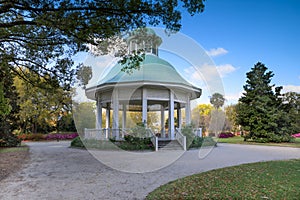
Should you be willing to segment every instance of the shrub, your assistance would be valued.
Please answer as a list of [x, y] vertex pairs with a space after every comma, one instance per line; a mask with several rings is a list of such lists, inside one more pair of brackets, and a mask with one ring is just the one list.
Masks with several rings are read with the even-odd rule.
[[194, 134], [192, 125], [186, 125], [182, 127], [181, 132], [185, 137], [186, 135], [186, 140], [187, 148], [189, 148], [193, 141], [195, 137], [195, 134]]
[[216, 146], [217, 143], [214, 141], [212, 137], [202, 137], [196, 136], [193, 140], [191, 146], [190, 144], [189, 148], [199, 148], [203, 146]]
[[293, 134], [292, 137], [297, 138], [299, 138], [300, 137], [300, 133], [296, 133], [298, 134]]
[[78, 137], [78, 133], [67, 133], [65, 134], [47, 134], [45, 138], [47, 140], [64, 140], [73, 139], [77, 137]]
[[44, 134], [34, 134], [30, 133], [28, 134], [22, 134], [18, 135], [18, 138], [22, 140], [27, 140], [36, 141], [45, 140], [46, 135]]
[[229, 132], [223, 132], [219, 134], [218, 137], [221, 138], [225, 138], [234, 137], [235, 135], [233, 133]]
[[12, 134], [7, 134], [9, 135], [6, 135], [1, 138], [0, 139], [0, 147], [12, 147], [19, 146], [21, 143], [21, 139], [20, 139], [16, 136]]
[[84, 148], [84, 145], [82, 141], [78, 135], [77, 137], [72, 140], [71, 143], [71, 147], [79, 147]]

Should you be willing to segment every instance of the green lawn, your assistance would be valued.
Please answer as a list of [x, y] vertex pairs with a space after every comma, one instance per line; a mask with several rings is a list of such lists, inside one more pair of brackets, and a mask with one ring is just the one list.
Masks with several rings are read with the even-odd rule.
[[248, 144], [263, 145], [274, 146], [291, 147], [295, 147], [300, 148], [300, 138], [296, 138], [295, 141], [296, 142], [286, 143], [262, 143], [248, 142], [244, 142], [242, 137], [238, 136], [234, 136], [236, 137], [226, 138], [215, 138], [216, 141], [220, 143], [224, 143], [241, 144]]
[[1, 147], [0, 149], [0, 153], [13, 152], [23, 151], [27, 151], [29, 148], [28, 146], [24, 145], [23, 145], [19, 147]]
[[147, 200], [164, 199], [299, 199], [300, 195], [300, 160], [292, 160], [288, 161], [276, 161], [266, 162], [247, 164], [215, 170], [197, 174], [173, 181], [156, 189], [147, 196]]

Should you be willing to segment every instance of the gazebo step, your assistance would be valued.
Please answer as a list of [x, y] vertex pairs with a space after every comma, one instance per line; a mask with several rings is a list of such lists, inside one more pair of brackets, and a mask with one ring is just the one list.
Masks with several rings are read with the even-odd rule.
[[183, 147], [179, 144], [177, 140], [166, 140], [162, 141], [158, 141], [158, 149], [161, 150], [183, 150]]

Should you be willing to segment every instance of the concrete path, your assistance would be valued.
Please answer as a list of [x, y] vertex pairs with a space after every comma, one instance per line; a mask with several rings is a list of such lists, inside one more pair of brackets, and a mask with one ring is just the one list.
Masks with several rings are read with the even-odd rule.
[[199, 159], [199, 150], [192, 150], [185, 153], [177, 160], [167, 167], [152, 172], [142, 173], [128, 173], [119, 171], [106, 166], [93, 157], [88, 151], [78, 149], [68, 148], [70, 142], [36, 142], [34, 143], [29, 143], [31, 155], [31, 159], [27, 165], [19, 173], [15, 174], [0, 182], [0, 199], [7, 199], [11, 200], [20, 199], [29, 199], [33, 200], [38, 199], [103, 199], [143, 199], [150, 192], [161, 185], [178, 178], [213, 169], [253, 162], [273, 160], [291, 159], [296, 158], [300, 159], [300, 148], [275, 147], [265, 146], [220, 144], [203, 159]]

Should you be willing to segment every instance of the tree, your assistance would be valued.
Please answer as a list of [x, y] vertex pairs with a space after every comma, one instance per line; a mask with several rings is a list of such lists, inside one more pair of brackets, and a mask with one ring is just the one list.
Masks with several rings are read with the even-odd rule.
[[[41, 88], [31, 84], [18, 77], [15, 77], [14, 84], [19, 94], [18, 103], [20, 107], [18, 114], [17, 114], [20, 120], [19, 125], [19, 129], [23, 132], [30, 132], [34, 133], [41, 132], [48, 132], [54, 130], [58, 131], [58, 121], [71, 110], [71, 105], [72, 101], [71, 96], [72, 93], [64, 90], [59, 86], [53, 87], [55, 86], [44, 84], [48, 88]], [[44, 79], [27, 70], [24, 74], [32, 80], [37, 80], [36, 82], [46, 83]]]
[[268, 71], [267, 67], [263, 63], [258, 62], [251, 70], [251, 71], [246, 74], [247, 78], [246, 84], [243, 86], [244, 90], [243, 96], [240, 98], [237, 107], [237, 118], [238, 122], [247, 133], [244, 140], [251, 139], [258, 142], [276, 142], [289, 141], [290, 139], [286, 131], [287, 131], [288, 122], [285, 116], [284, 110], [282, 106], [281, 94], [280, 93], [282, 87], [275, 87], [275, 93], [272, 89], [276, 85], [271, 84], [271, 80], [274, 75], [272, 71]]
[[[11, 0], [0, 2], [0, 64], [9, 68], [25, 80], [32, 81], [17, 68], [26, 68], [41, 76], [50, 83], [56, 84], [56, 80], [59, 80], [60, 85], [69, 90], [76, 72], [71, 56], [80, 51], [88, 51], [91, 46], [97, 47], [97, 53], [106, 54], [114, 51], [119, 41], [120, 35], [139, 27], [144, 27], [147, 25], [162, 25], [166, 27], [167, 32], [171, 33], [179, 30], [181, 26], [180, 22], [181, 18], [180, 5], [192, 15], [203, 12], [204, 8], [203, 0], [185, 0], [179, 1], [155, 0], [151, 1], [145, 0], [138, 1], [134, 0], [117, 1], [81, 0], [46, 0], [42, 1], [30, 0], [24, 1]], [[116, 54], [126, 57], [126, 53], [117, 50]]]
[[204, 132], [208, 131], [210, 123], [211, 115], [212, 109], [213, 111], [213, 106], [209, 104], [200, 104], [192, 110], [192, 118], [193, 124], [197, 127], [202, 127], [202, 131]]
[[218, 109], [224, 105], [225, 99], [222, 94], [218, 93], [214, 93], [211, 97], [210, 99], [210, 103], [216, 108], [214, 109]]
[[81, 103], [73, 102], [73, 115], [77, 131], [77, 132], [81, 134], [84, 133], [84, 129], [87, 128], [95, 128], [96, 120], [96, 113], [95, 115], [96, 109], [96, 104], [93, 102], [83, 102]]
[[15, 88], [13, 84], [13, 74], [9, 69], [2, 65], [0, 65], [0, 146], [15, 146], [19, 144], [20, 142], [12, 133], [12, 132], [16, 127], [16, 126], [15, 122], [18, 121], [16, 114], [19, 110], [19, 106], [17, 105], [17, 101], [18, 95]]
[[283, 103], [283, 107], [286, 112], [286, 118], [288, 119], [290, 123], [288, 127], [288, 131], [291, 133], [299, 133], [300, 131], [300, 94], [295, 92], [288, 92], [284, 94], [282, 99]]
[[236, 105], [230, 105], [225, 107], [225, 112], [226, 116], [224, 128], [225, 131], [231, 131], [235, 132], [239, 130], [238, 123], [237, 125], [237, 120]]

